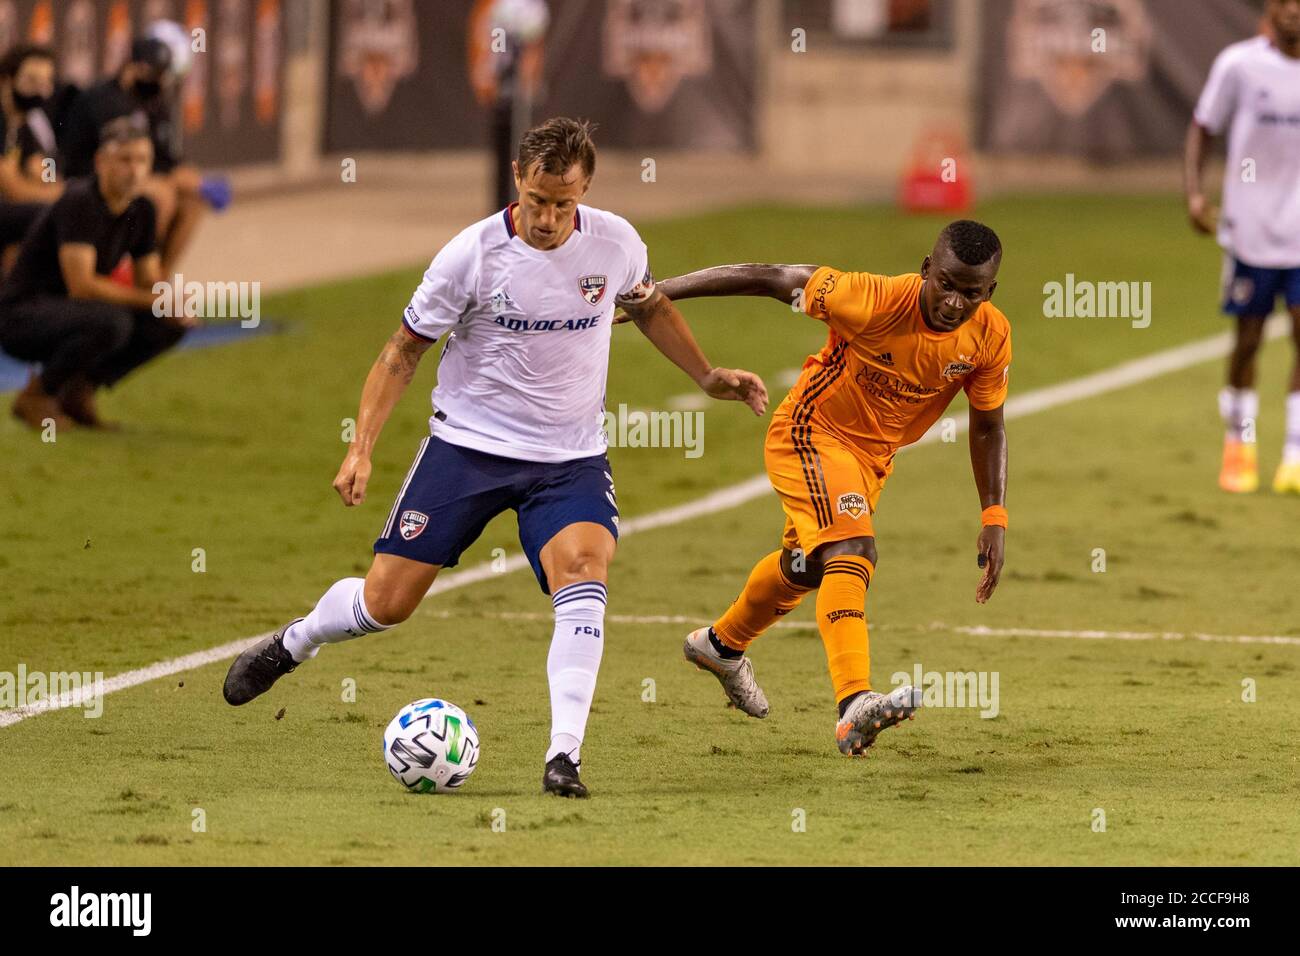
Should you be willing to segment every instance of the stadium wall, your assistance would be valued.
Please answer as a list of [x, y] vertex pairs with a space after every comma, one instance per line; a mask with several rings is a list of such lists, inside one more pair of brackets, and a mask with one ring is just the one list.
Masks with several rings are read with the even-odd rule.
[[[1180, 173], [1176, 151], [1130, 159], [1099, 160], [1038, 147], [1038, 152], [980, 149], [980, 124], [990, 108], [990, 91], [981, 85], [989, 30], [981, 0], [947, 0], [945, 39], [932, 45], [858, 46], [828, 42], [824, 35], [809, 31], [807, 52], [794, 52], [787, 0], [752, 0], [757, 81], [753, 149], [638, 147], [620, 150], [605, 143], [606, 169], [617, 158], [631, 166], [648, 154], [661, 161], [688, 158], [695, 173], [743, 171], [750, 193], [768, 198], [815, 199], [817, 182], [836, 202], [847, 195], [878, 199], [894, 195], [901, 174], [917, 154], [932, 164], [935, 156], [959, 152], [978, 195], [1035, 189], [1176, 190]], [[329, 149], [329, 110], [338, 77], [332, 76], [331, 19], [338, 7], [323, 0], [285, 0], [288, 36], [280, 158], [274, 163], [246, 164], [233, 172], [246, 191], [337, 179], [340, 159], [357, 154], [380, 158], [385, 149]], [[468, 143], [451, 151], [422, 149], [418, 168], [445, 163], [487, 181], [490, 161], [480, 146]], [[1221, 26], [1224, 44], [1231, 41], [1253, 5], [1249, 0], [1214, 0], [1218, 8], [1236, 13]], [[1207, 63], [1188, 64], [1186, 72], [1202, 76]], [[735, 189], [724, 189], [725, 198], [734, 198]]]

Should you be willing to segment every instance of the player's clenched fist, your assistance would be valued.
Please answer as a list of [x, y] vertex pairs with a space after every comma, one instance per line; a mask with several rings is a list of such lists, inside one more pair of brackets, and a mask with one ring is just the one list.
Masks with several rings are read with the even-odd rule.
[[358, 505], [364, 502], [366, 489], [372, 466], [368, 457], [349, 451], [333, 483], [333, 487], [339, 494], [346, 506]]
[[1188, 216], [1194, 230], [1203, 234], [1213, 235], [1217, 227], [1218, 211], [1206, 199], [1203, 195], [1195, 194], [1187, 198]]

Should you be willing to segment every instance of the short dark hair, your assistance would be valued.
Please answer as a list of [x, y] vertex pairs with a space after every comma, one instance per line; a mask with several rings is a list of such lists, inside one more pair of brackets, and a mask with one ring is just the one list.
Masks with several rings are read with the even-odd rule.
[[999, 238], [993, 230], [980, 222], [969, 220], [957, 220], [946, 226], [940, 235], [940, 239], [946, 243], [959, 260], [968, 265], [980, 265], [1001, 254], [1002, 248]]
[[0, 60], [0, 79], [14, 79], [24, 63], [29, 59], [34, 58], [44, 59], [52, 62], [56, 61], [52, 48], [43, 45], [27, 43], [21, 43], [9, 49]]
[[580, 164], [587, 179], [594, 174], [596, 158], [595, 149], [591, 136], [596, 128], [594, 124], [565, 117], [554, 117], [527, 131], [520, 140], [517, 161], [521, 177], [525, 176], [534, 165], [539, 165], [541, 171], [554, 175], [564, 175], [574, 164]]
[[151, 139], [150, 127], [147, 120], [142, 113], [137, 112], [110, 120], [101, 127], [99, 148], [110, 146], [124, 145], [142, 139]]

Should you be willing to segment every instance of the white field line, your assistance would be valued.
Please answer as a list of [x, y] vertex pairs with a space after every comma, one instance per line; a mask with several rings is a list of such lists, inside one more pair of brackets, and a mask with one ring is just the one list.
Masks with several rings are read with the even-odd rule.
[[1150, 640], [1173, 641], [1196, 641], [1216, 643], [1300, 645], [1300, 637], [1295, 636], [1253, 635], [1222, 635], [1199, 632], [1156, 632], [1042, 629], [1024, 628], [990, 628], [981, 626], [944, 628], [953, 632], [976, 636], [994, 636], [998, 637], [1017, 636], [1076, 639], [1102, 639], [1144, 641]]
[[[1005, 418], [1015, 419], [1134, 385], [1226, 355], [1231, 347], [1230, 334], [1224, 333], [1152, 354], [1092, 374], [1009, 398], [1005, 407]], [[686, 503], [625, 520], [620, 524], [620, 537], [685, 522], [742, 505], [770, 493], [772, 487], [764, 473]], [[119, 674], [104, 680], [102, 694], [111, 693], [232, 657], [267, 634], [261, 634]], [[523, 554], [514, 554], [501, 561], [491, 561], [439, 576], [427, 593], [438, 594], [529, 567]], [[0, 729], [36, 715], [80, 704], [71, 694], [0, 712]], [[1243, 642], [1293, 643], [1295, 638], [1230, 637], [1189, 634], [1165, 639], [1236, 640]], [[1269, 340], [1289, 333], [1286, 316], [1273, 317], [1264, 330]], [[1126, 632], [1068, 632], [1040, 631], [1023, 636], [1096, 636], [1119, 637]], [[938, 442], [942, 420], [922, 437], [915, 445]], [[965, 422], [957, 419], [956, 432], [965, 431]], [[1130, 637], [1121, 639], [1155, 639], [1151, 637]], [[975, 628], [969, 633], [986, 633]], [[690, 623], [667, 620], [663, 623]]]
[[[1300, 636], [1248, 635], [1223, 635], [1198, 632], [1158, 632], [1013, 628], [994, 628], [983, 626], [952, 626], [936, 622], [925, 626], [884, 625], [883, 630], [898, 631], [939, 632], [984, 637], [1029, 637], [1075, 639], [1102, 639], [1140, 641], [1196, 641], [1216, 643], [1300, 645]], [[551, 623], [554, 617], [551, 613], [474, 611], [467, 614], [462, 611], [429, 610], [420, 613], [439, 619], [455, 619], [467, 616], [494, 620]], [[694, 628], [702, 626], [702, 618], [679, 615], [631, 615], [605, 614], [606, 623], [625, 625], [673, 625]], [[814, 622], [778, 621], [772, 627], [782, 629], [816, 631], [819, 626]], [[882, 630], [882, 624], [872, 624], [872, 630]]]
[[245, 638], [173, 659], [155, 663], [140, 669], [124, 672], [105, 679], [101, 687], [90, 690], [76, 690], [62, 694], [56, 698], [43, 699], [26, 706], [0, 711], [0, 728], [14, 724], [22, 720], [48, 711], [78, 706], [98, 690], [101, 695], [125, 689], [157, 679], [199, 668], [208, 664], [233, 657], [249, 645], [272, 632], [251, 638]]

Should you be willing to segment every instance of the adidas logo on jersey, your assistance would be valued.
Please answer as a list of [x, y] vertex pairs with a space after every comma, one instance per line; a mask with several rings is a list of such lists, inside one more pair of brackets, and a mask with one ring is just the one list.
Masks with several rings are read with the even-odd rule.
[[503, 289], [497, 289], [491, 297], [490, 303], [493, 314], [499, 315], [508, 310], [512, 310], [517, 308], [516, 304], [507, 291]]
[[893, 367], [894, 363], [891, 352], [884, 352], [876, 356], [876, 361], [885, 366]]

